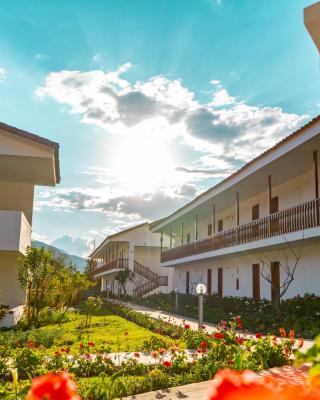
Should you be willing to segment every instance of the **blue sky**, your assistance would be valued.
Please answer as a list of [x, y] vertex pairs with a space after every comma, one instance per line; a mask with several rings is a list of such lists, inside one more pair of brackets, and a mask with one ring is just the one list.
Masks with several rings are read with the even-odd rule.
[[1, 0], [0, 5], [0, 120], [59, 142], [61, 146], [62, 183], [56, 188], [37, 188], [33, 229], [35, 238], [54, 244], [79, 255], [87, 254], [93, 241], [100, 242], [104, 235], [140, 222], [162, 217], [188, 201], [197, 194], [216, 183], [244, 163], [319, 113], [320, 107], [320, 79], [319, 56], [303, 24], [303, 8], [313, 1], [271, 0], [267, 1], [245, 0], [139, 0], [77, 1], [65, 0], [27, 1]]

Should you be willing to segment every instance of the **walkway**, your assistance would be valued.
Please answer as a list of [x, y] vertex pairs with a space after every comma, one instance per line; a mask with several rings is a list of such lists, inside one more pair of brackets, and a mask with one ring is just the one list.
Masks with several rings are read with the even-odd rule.
[[[183, 399], [192, 400], [206, 400], [211, 381], [207, 381], [161, 390], [145, 393], [138, 395], [125, 398], [127, 400], [157, 400], [161, 399], [168, 400], [179, 400]], [[295, 383], [302, 383], [308, 375], [309, 367], [304, 365], [298, 369], [288, 366], [277, 368], [273, 368], [263, 372], [259, 375], [276, 377], [286, 384], [286, 382]]]
[[[178, 325], [183, 325], [184, 323], [189, 324], [191, 329], [196, 330], [198, 329], [198, 324], [197, 320], [190, 318], [185, 317], [177, 314], [173, 314], [166, 312], [131, 303], [123, 302], [112, 298], [111, 302], [118, 304], [128, 307], [137, 312], [149, 315], [151, 317], [157, 319], [161, 319], [167, 322]], [[205, 322], [204, 324], [208, 333], [216, 332], [218, 329], [216, 325], [211, 323]], [[314, 340], [309, 340], [305, 339], [303, 344], [302, 351], [307, 351], [314, 344]], [[252, 336], [252, 334], [243, 334], [243, 336], [248, 337]]]

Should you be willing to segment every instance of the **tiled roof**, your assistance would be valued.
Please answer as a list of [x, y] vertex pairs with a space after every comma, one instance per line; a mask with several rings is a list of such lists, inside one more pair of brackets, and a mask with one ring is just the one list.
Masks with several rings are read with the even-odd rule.
[[28, 140], [47, 146], [53, 148], [54, 152], [55, 166], [57, 183], [60, 183], [61, 178], [60, 174], [59, 151], [59, 144], [37, 135], [0, 122], [0, 128], [2, 128], [6, 131], [10, 133]]

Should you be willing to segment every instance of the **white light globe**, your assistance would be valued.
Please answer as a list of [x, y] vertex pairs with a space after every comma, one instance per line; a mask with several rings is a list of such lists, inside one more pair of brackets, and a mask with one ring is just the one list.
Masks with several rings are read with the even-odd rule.
[[201, 283], [199, 283], [196, 287], [196, 291], [198, 295], [202, 295], [206, 294], [206, 291], [207, 289], [205, 285]]

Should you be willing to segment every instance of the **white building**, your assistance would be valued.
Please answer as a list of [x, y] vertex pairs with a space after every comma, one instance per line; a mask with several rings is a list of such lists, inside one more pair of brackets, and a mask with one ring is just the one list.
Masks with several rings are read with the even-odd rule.
[[[288, 276], [285, 270], [293, 271], [296, 264], [293, 280], [284, 296], [286, 299], [299, 294], [312, 293], [320, 295], [320, 215], [318, 152], [320, 145], [320, 115], [307, 124], [248, 163], [230, 176], [166, 218], [152, 224], [152, 232], [170, 236], [169, 249], [163, 251], [161, 257], [161, 267], [174, 271], [173, 286], [179, 288], [180, 293], [194, 293], [196, 284], [201, 282], [206, 284], [209, 293], [216, 292], [222, 296], [245, 296], [272, 299], [277, 299]], [[271, 280], [272, 284], [262, 277], [262, 274]]]
[[162, 292], [167, 293], [172, 291], [172, 271], [160, 266], [160, 256], [162, 247], [168, 246], [165, 240], [160, 243], [160, 234], [152, 233], [149, 228], [149, 223], [143, 223], [143, 224], [127, 229], [115, 234], [108, 236], [92, 254], [90, 257], [97, 261], [98, 267], [96, 273], [95, 278], [101, 280], [101, 292], [106, 291], [108, 287], [112, 292], [118, 294], [120, 289], [119, 282], [115, 279], [118, 272], [126, 269], [133, 272], [133, 281], [128, 280], [125, 286], [126, 293], [135, 296], [141, 296], [157, 292]]
[[25, 255], [27, 247], [31, 245], [34, 190], [35, 185], [54, 186], [60, 182], [59, 161], [59, 145], [56, 143], [31, 133], [0, 123], [0, 304], [6, 306], [11, 310], [5, 320], [1, 321], [1, 325], [9, 325], [17, 319], [21, 313], [21, 307], [25, 300], [25, 293], [19, 287], [17, 276], [17, 267], [16, 262], [18, 256]]

